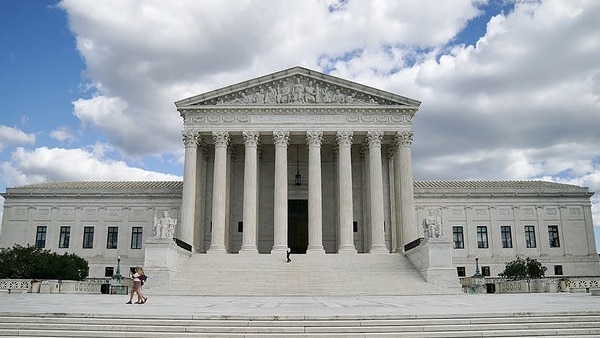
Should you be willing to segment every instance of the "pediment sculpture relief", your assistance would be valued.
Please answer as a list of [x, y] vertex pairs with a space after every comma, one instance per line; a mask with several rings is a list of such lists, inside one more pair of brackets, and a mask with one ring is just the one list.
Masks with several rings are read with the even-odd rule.
[[395, 104], [394, 102], [361, 92], [302, 76], [291, 77], [251, 87], [244, 90], [228, 94], [203, 102], [204, 105], [266, 105], [289, 104], [323, 104], [366, 105]]

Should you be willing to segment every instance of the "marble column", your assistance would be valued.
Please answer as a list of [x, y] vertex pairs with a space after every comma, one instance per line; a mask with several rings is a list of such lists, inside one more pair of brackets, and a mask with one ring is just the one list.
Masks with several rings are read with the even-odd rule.
[[386, 146], [386, 156], [388, 160], [388, 171], [389, 193], [390, 217], [390, 228], [389, 226], [391, 240], [390, 247], [392, 252], [402, 252], [401, 247], [399, 233], [400, 226], [397, 220], [396, 207], [396, 177], [395, 168], [397, 165], [396, 159], [397, 147], [393, 145]]
[[383, 137], [383, 132], [367, 132], [367, 136], [369, 151], [369, 177], [370, 189], [371, 229], [372, 233], [371, 240], [371, 244], [369, 252], [389, 252], [385, 245], [384, 220], [383, 175], [382, 168], [381, 145]]
[[353, 211], [352, 169], [351, 156], [351, 149], [353, 134], [351, 131], [338, 131], [336, 137], [338, 148], [338, 188], [339, 204], [338, 202], [339, 212], [339, 226], [338, 253], [357, 253], [354, 245], [353, 220], [354, 222]]
[[395, 248], [397, 252], [404, 252], [404, 246], [407, 242], [403, 238], [405, 229], [404, 231], [402, 220], [402, 201], [401, 197], [402, 193], [401, 178], [401, 168], [402, 164], [400, 158], [400, 143], [397, 136], [394, 142], [395, 149], [394, 154], [394, 163], [393, 170], [394, 184], [393, 188], [394, 192], [394, 200], [395, 222], [396, 244]]
[[309, 162], [308, 207], [308, 244], [307, 253], [324, 253], [322, 241], [322, 193], [321, 170], [321, 146], [323, 133], [320, 131], [308, 131], [306, 139], [309, 152]]
[[418, 238], [419, 238], [419, 227], [416, 220], [414, 201], [411, 146], [413, 141], [413, 131], [402, 131], [396, 133], [396, 141], [398, 145], [400, 177], [400, 190], [401, 212], [402, 236], [403, 244], [406, 244]]
[[259, 133], [252, 131], [243, 132], [243, 136], [245, 145], [244, 187], [243, 200], [243, 235], [240, 253], [258, 253], [257, 246], [257, 200], [258, 196], [257, 191], [257, 150], [259, 138]]
[[193, 131], [185, 131], [183, 134], [183, 140], [185, 147], [184, 170], [184, 174], [182, 194], [182, 202], [181, 219], [177, 238], [188, 244], [193, 246], [194, 242], [194, 227], [196, 184], [196, 169], [198, 142], [199, 138], [198, 133]]
[[229, 136], [228, 132], [213, 132], [213, 140], [215, 148], [213, 187], [212, 223], [211, 245], [207, 253], [226, 253], [225, 241], [226, 223], [226, 216], [227, 176], [227, 148], [229, 141]]
[[274, 131], [273, 134], [275, 146], [275, 166], [274, 189], [274, 244], [272, 249], [272, 253], [278, 251], [286, 252], [288, 246], [287, 242], [288, 222], [288, 205], [287, 172], [287, 149], [289, 142], [289, 132], [285, 131]]

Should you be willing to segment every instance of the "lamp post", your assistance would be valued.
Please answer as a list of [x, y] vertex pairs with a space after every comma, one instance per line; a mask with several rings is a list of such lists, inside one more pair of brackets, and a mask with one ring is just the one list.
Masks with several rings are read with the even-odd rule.
[[479, 258], [477, 257], [475, 257], [476, 266], [475, 273], [473, 277], [477, 278], [481, 278], [483, 277], [480, 271], [479, 266]]
[[121, 258], [119, 255], [117, 258], [117, 267], [115, 276], [112, 278], [115, 278], [116, 279], [118, 284], [120, 285], [121, 284], [122, 276], [120, 272], [120, 264]]

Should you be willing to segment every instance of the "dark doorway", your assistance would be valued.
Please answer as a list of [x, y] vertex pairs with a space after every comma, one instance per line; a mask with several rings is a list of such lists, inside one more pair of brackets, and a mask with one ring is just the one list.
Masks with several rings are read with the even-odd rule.
[[305, 254], [308, 246], [308, 200], [288, 200], [288, 245], [292, 253], [297, 254]]

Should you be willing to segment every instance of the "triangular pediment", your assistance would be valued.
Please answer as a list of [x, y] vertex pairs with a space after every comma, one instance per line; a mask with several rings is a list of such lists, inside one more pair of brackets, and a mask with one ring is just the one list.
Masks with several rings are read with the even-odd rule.
[[367, 105], [372, 106], [376, 105], [418, 107], [421, 103], [415, 100], [329, 75], [300, 67], [295, 67], [289, 69], [270, 74], [175, 102], [178, 109], [208, 106], [232, 105], [239, 106], [264, 105]]

